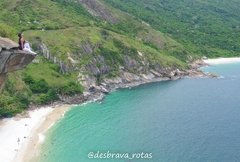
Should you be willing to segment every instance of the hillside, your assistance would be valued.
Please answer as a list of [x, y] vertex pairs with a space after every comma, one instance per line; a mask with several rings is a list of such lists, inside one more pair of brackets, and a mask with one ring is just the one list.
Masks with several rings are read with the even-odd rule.
[[[231, 40], [220, 40], [222, 30], [226, 30], [227, 27], [220, 28], [218, 23], [212, 27], [204, 26], [205, 22], [198, 22], [203, 25], [200, 29], [196, 28], [197, 36], [186, 31], [189, 23], [173, 16], [180, 13], [180, 18], [184, 17], [181, 8], [179, 8], [180, 2], [173, 5], [173, 1], [139, 1], [136, 3], [132, 0], [128, 1], [88, 0], [10, 0], [2, 0], [0, 3], [0, 36], [17, 40], [16, 36], [19, 31], [23, 31], [26, 39], [32, 43], [32, 47], [39, 53], [32, 64], [25, 69], [14, 73], [10, 73], [4, 89], [0, 96], [0, 117], [10, 116], [22, 111], [30, 105], [36, 105], [49, 104], [57, 100], [61, 100], [65, 102], [71, 102], [69, 96], [75, 97], [94, 87], [101, 91], [108, 89], [110, 85], [130, 83], [134, 81], [144, 82], [156, 77], [165, 77], [170, 78], [176, 75], [185, 75], [188, 66], [188, 62], [206, 55], [211, 56], [231, 56], [239, 54], [238, 40], [232, 39], [234, 48], [230, 47]], [[207, 39], [205, 41], [206, 33], [201, 31], [202, 28], [209, 29], [211, 33], [214, 28], [218, 36], [207, 35]], [[238, 16], [236, 15], [230, 20], [238, 24]], [[161, 3], [169, 7], [174, 7], [170, 10], [166, 7], [157, 7]], [[204, 7], [210, 4], [201, 2]], [[239, 34], [237, 26], [235, 32]], [[181, 5], [187, 5], [184, 1]], [[185, 11], [191, 13], [190, 9]], [[178, 7], [180, 11], [174, 9]], [[194, 4], [195, 8], [199, 7]], [[215, 40], [219, 40], [216, 44]]]
[[211, 0], [207, 1], [203, 0], [186, 0], [182, 1], [170, 0], [137, 0], [139, 1], [131, 0], [104, 0], [104, 1], [121, 10], [129, 13], [133, 15], [138, 19], [142, 20], [150, 24], [155, 29], [167, 34], [179, 42], [191, 52], [200, 55], [205, 55], [209, 57], [215, 57], [224, 56], [228, 57], [233, 56], [239, 56], [240, 52], [240, 11], [239, 9], [240, 5], [238, 0]]

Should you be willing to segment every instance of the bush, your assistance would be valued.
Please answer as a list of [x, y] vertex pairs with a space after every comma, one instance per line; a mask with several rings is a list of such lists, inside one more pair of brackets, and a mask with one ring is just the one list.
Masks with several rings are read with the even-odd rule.
[[109, 48], [100, 47], [99, 50], [100, 48], [100, 53], [105, 59], [110, 66], [116, 66], [118, 69], [118, 64], [123, 64], [123, 59], [121, 54], [117, 52], [107, 49]]
[[47, 93], [49, 89], [49, 86], [47, 82], [43, 79], [42, 79], [38, 81], [36, 81], [32, 84], [30, 84], [30, 88], [33, 93]]
[[[31, 96], [31, 101], [35, 104], [39, 104], [39, 105], [43, 104], [47, 104], [57, 100], [59, 99], [58, 94], [67, 95], [73, 96], [71, 95], [82, 93], [83, 89], [81, 85], [76, 83], [72, 81], [69, 81], [67, 84], [59, 86], [51, 86], [43, 79], [38, 80], [34, 79], [31, 75], [25, 75], [23, 80], [29, 87], [33, 94], [32, 98]], [[54, 65], [53, 68], [55, 68]], [[22, 99], [23, 101], [25, 100], [23, 99]]]
[[5, 24], [1, 24], [0, 22], [0, 36], [2, 37], [6, 37], [14, 39], [13, 38], [15, 37], [16, 33], [15, 29], [14, 29], [11, 27]]
[[20, 104], [19, 105], [20, 108], [25, 109], [29, 106], [30, 102], [30, 97], [27, 95], [20, 93], [16, 95], [15, 100], [18, 100]]
[[31, 76], [27, 75], [29, 76], [25, 76], [24, 78], [24, 82], [29, 85], [30, 88], [33, 93], [47, 93], [50, 87], [49, 86], [47, 82], [43, 79], [38, 80], [34, 80]]
[[7, 117], [11, 117], [16, 114], [21, 112], [22, 110], [27, 108], [28, 106], [28, 100], [27, 102], [25, 97], [25, 99], [16, 97], [17, 96], [10, 96], [10, 95], [5, 93], [5, 94], [0, 95], [0, 118]]
[[68, 95], [72, 96], [72, 95], [80, 93], [84, 92], [83, 91], [83, 87], [79, 84], [76, 83], [72, 81], [70, 82], [66, 85], [62, 87], [59, 88], [61, 94]]
[[113, 42], [116, 47], [119, 48], [121, 53], [125, 55], [134, 56], [138, 55], [137, 54], [137, 49], [133, 47], [129, 47], [127, 46], [122, 42], [116, 39], [114, 39]]
[[29, 84], [34, 84], [35, 81], [34, 80], [30, 75], [26, 75], [23, 79], [26, 84], [31, 85]]
[[48, 103], [50, 101], [54, 101], [60, 98], [58, 97], [57, 92], [55, 89], [51, 89], [47, 92], [46, 96], [48, 99]]
[[58, 96], [56, 90], [52, 89], [50, 89], [46, 94], [42, 93], [37, 95], [35, 101], [33, 102], [40, 105], [44, 104], [48, 104], [52, 102], [57, 100], [58, 99], [60, 98]]

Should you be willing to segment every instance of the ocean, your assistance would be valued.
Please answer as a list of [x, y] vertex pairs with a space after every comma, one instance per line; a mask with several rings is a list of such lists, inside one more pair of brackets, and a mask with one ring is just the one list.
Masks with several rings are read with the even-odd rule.
[[216, 78], [189, 78], [173, 81], [167, 81], [147, 84], [132, 88], [118, 90], [108, 95], [101, 101], [74, 107], [66, 113], [64, 118], [56, 123], [48, 132], [45, 141], [42, 146], [40, 152], [39, 162], [124, 162], [188, 162], [236, 162], [240, 161], [240, 63], [210, 66], [203, 68], [204, 71], [215, 73], [222, 77]]

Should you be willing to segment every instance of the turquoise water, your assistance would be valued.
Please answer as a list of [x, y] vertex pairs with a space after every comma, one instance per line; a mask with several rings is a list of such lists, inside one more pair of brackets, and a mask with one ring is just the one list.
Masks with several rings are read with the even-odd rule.
[[[114, 92], [109, 95], [101, 102], [91, 103], [86, 105], [75, 107], [65, 115], [65, 118], [57, 123], [49, 132], [43, 145], [40, 160], [42, 162], [116, 162], [120, 161], [127, 162], [131, 161], [150, 162], [235, 162], [240, 161], [240, 75], [240, 64], [229, 64], [209, 67], [204, 68], [205, 71], [214, 72], [224, 77], [220, 79], [212, 79], [208, 78], [194, 79], [186, 79], [149, 84], [130, 89], [125, 89]], [[152, 158], [144, 159], [88, 159], [89, 152], [96, 152], [98, 151], [103, 153], [108, 151], [115, 153], [129, 153], [129, 155], [143, 152], [148, 154], [152, 153]]]

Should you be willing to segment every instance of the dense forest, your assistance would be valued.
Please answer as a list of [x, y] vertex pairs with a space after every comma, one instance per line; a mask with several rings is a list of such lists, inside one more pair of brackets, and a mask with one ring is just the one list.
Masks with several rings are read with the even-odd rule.
[[237, 56], [240, 52], [240, 13], [240, 3], [236, 0], [208, 0], [210, 1], [202, 0], [186, 0], [182, 1], [172, 0], [137, 0], [139, 1], [131, 0], [103, 0], [106, 2], [117, 8], [134, 15], [137, 18], [149, 23], [155, 29], [168, 34], [173, 38], [180, 42], [192, 52], [210, 57], [229, 56]]

